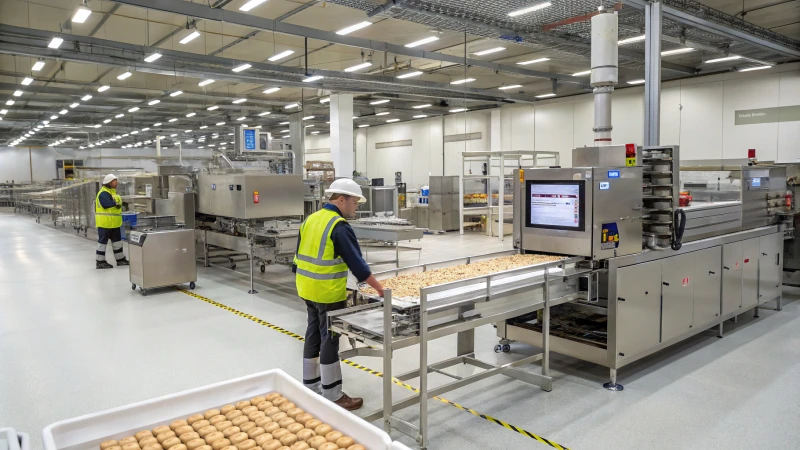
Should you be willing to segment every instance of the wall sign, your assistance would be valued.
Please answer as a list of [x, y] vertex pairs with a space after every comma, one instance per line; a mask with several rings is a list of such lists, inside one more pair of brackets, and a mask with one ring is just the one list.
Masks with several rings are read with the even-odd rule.
[[800, 105], [744, 110], [738, 110], [734, 112], [735, 116], [735, 125], [743, 125], [784, 122], [800, 121]]

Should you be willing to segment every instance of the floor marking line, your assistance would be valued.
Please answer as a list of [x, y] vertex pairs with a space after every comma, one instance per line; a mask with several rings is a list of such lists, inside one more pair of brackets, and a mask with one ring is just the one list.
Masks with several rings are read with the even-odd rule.
[[[461, 410], [515, 432], [523, 436], [531, 438], [558, 450], [569, 450], [569, 448], [560, 445], [528, 431], [488, 415], [482, 414], [470, 408], [468, 408], [439, 396], [434, 396], [433, 399]], [[180, 292], [215, 306], [256, 323], [303, 342], [306, 341], [304, 337], [263, 320], [248, 314], [244, 313], [233, 308], [200, 295], [183, 289], [178, 289]], [[343, 359], [342, 362], [352, 367], [379, 377], [383, 378], [383, 373], [369, 368], [347, 359]], [[418, 394], [420, 393], [418, 389], [393, 377], [392, 382], [397, 385]]]

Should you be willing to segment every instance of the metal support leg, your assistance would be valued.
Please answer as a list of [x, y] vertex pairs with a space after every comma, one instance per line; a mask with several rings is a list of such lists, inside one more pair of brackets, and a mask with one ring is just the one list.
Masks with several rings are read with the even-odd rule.
[[391, 433], [391, 423], [390, 419], [392, 414], [392, 359], [393, 355], [392, 348], [392, 293], [390, 288], [384, 291], [384, 329], [383, 382], [383, 413], [384, 429], [387, 433]]
[[549, 287], [549, 278], [548, 269], [545, 269], [543, 289], [543, 293], [544, 307], [542, 311], [543, 317], [542, 333], [543, 339], [542, 375], [549, 377], [550, 375], [549, 366], [550, 354], [549, 356], [550, 346], [550, 338], [549, 334], [550, 328], [550, 310]]
[[754, 318], [759, 318], [758, 311], [758, 309], [760, 308], [756, 307], [754, 309]]
[[421, 450], [425, 450], [427, 445], [427, 426], [428, 412], [427, 408], [428, 396], [428, 386], [427, 353], [428, 348], [427, 335], [428, 320], [427, 305], [427, 294], [422, 294], [420, 300], [420, 327], [419, 331], [420, 343], [420, 368], [419, 395], [420, 402], [419, 425], [419, 436], [418, 441]]
[[249, 258], [250, 266], [250, 289], [247, 294], [257, 294], [258, 292], [254, 287], [254, 267], [255, 263], [254, 254], [254, 243], [251, 239], [250, 244]]
[[721, 338], [723, 338], [724, 332], [724, 327], [723, 329], [724, 321], [721, 321], [719, 325], [718, 336], [716, 337]]
[[399, 242], [397, 241], [394, 242], [396, 257], [396, 267], [398, 268], [400, 267], [399, 254]]
[[[474, 355], [475, 330], [473, 329], [468, 330], [457, 333], [457, 356]], [[475, 309], [474, 305], [470, 305], [459, 308], [459, 315]]]
[[208, 267], [210, 266], [209, 261], [209, 256], [207, 238], [207, 233], [205, 230], [203, 233], [203, 239], [204, 261], [204, 267]]
[[624, 387], [620, 384], [617, 384], [617, 370], [612, 368], [610, 370], [610, 382], [603, 385], [604, 388], [611, 391], [622, 391]]

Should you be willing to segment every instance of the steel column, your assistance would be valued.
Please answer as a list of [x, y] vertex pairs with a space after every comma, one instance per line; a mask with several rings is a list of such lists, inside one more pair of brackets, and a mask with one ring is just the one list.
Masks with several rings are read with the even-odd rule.
[[643, 142], [645, 146], [654, 146], [659, 145], [660, 135], [660, 102], [661, 80], [661, 54], [662, 6], [660, 1], [652, 1], [645, 6], [645, 99], [644, 110], [645, 114], [644, 127], [644, 137]]

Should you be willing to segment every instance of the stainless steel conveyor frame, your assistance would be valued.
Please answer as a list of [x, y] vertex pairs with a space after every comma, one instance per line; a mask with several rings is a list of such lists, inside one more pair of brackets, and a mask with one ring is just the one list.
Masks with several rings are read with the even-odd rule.
[[[329, 328], [365, 345], [340, 352], [340, 357], [370, 356], [383, 358], [383, 408], [366, 415], [365, 420], [372, 421], [382, 419], [387, 432], [393, 428], [415, 438], [423, 449], [427, 446], [428, 399], [495, 375], [503, 375], [537, 386], [548, 392], [553, 388], [549, 368], [549, 335], [550, 307], [591, 297], [591, 283], [588, 291], [581, 293], [577, 276], [591, 276], [593, 270], [577, 266], [584, 258], [569, 258], [421, 288], [418, 303], [393, 298], [391, 290], [385, 290], [384, 298], [365, 296], [369, 303], [329, 313]], [[497, 365], [476, 359], [474, 349], [474, 328], [529, 314], [541, 310], [544, 336], [541, 352], [507, 364]], [[464, 263], [468, 264], [518, 252], [508, 251], [391, 270], [375, 274], [379, 279], [406, 273], [420, 272]], [[418, 344], [419, 348], [420, 369], [392, 376], [392, 359], [394, 351]], [[430, 364], [428, 354], [428, 342], [453, 334], [457, 335], [457, 357]], [[392, 384], [405, 382], [419, 377], [419, 388], [414, 396], [395, 402], [392, 397]], [[419, 425], [395, 417], [392, 412], [420, 403]], [[465, 377], [448, 373], [444, 370], [460, 363], [485, 370]], [[454, 381], [429, 389], [428, 374], [433, 372], [447, 376]], [[518, 367], [542, 360], [541, 374], [522, 371]]]

